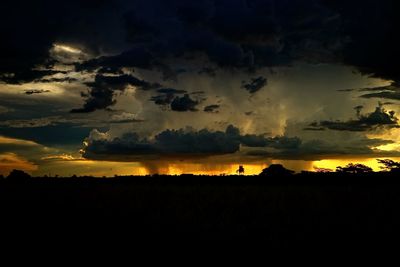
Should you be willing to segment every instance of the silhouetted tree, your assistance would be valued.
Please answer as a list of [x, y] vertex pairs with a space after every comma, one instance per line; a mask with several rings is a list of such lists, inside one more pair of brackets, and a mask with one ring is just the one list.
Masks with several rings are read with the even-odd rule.
[[0, 175], [0, 180], [3, 180], [4, 178], [4, 176], [2, 175]]
[[7, 177], [7, 179], [14, 181], [25, 181], [30, 179], [32, 177], [29, 174], [21, 170], [18, 170], [14, 169], [14, 170], [10, 172], [10, 173]]
[[362, 164], [355, 164], [351, 163], [343, 167], [339, 166], [336, 168], [336, 172], [347, 173], [355, 174], [368, 173], [373, 172], [372, 168]]
[[386, 170], [393, 172], [399, 172], [400, 170], [400, 162], [396, 162], [392, 160], [388, 159], [377, 159], [377, 160], [379, 163], [385, 165], [380, 167], [381, 169]]
[[243, 166], [241, 164], [236, 172], [237, 173], [240, 175], [243, 175], [245, 171]]
[[293, 174], [294, 172], [294, 171], [287, 169], [282, 165], [280, 164], [271, 164], [270, 166], [264, 169], [263, 170], [260, 174], [260, 176], [289, 176]]
[[315, 172], [320, 173], [328, 173], [333, 172], [333, 170], [328, 168], [322, 168], [314, 167]]

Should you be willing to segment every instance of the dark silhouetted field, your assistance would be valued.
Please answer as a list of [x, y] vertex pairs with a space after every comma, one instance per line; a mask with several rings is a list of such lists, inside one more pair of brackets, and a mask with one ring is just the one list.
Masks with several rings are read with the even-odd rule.
[[105, 179], [85, 177], [75, 178], [33, 178], [19, 181], [8, 179], [0, 180], [0, 204], [2, 228], [11, 236], [40, 238], [45, 235], [55, 238], [82, 236], [101, 238], [125, 238], [134, 242], [141, 240], [156, 240], [239, 239], [252, 239], [263, 240], [264, 244], [281, 247], [302, 243], [315, 244], [325, 243], [347, 245], [356, 244], [367, 244], [378, 241], [385, 242], [397, 239], [400, 223], [400, 177], [386, 173], [373, 173], [362, 175], [334, 174], [313, 174], [309, 173], [285, 177], [232, 176], [170, 176], [122, 177]]

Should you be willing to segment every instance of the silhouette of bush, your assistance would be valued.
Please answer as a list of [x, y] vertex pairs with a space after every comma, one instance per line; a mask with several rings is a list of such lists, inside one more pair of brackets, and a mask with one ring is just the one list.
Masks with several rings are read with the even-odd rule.
[[14, 169], [14, 170], [10, 172], [10, 173], [7, 177], [8, 180], [17, 181], [26, 181], [32, 178], [31, 177], [28, 173], [27, 173], [21, 170], [18, 170]]
[[245, 172], [244, 168], [241, 164], [236, 172], [237, 173], [240, 175], [243, 175]]
[[355, 164], [351, 163], [343, 167], [339, 166], [336, 168], [336, 172], [342, 173], [357, 174], [369, 173], [373, 172], [372, 168], [362, 164]]
[[270, 166], [264, 169], [263, 170], [260, 174], [260, 176], [289, 176], [295, 173], [294, 172], [294, 171], [287, 169], [282, 165], [280, 164], [271, 164]]
[[379, 168], [381, 168], [381, 169], [393, 172], [399, 172], [400, 170], [400, 162], [396, 162], [392, 160], [388, 159], [377, 159], [378, 163], [385, 165]]
[[316, 167], [314, 168], [315, 172], [320, 173], [329, 173], [333, 172], [333, 170], [328, 168], [318, 168]]

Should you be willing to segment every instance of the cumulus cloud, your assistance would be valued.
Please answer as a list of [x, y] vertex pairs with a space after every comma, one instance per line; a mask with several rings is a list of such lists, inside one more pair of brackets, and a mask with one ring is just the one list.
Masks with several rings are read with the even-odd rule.
[[234, 155], [239, 155], [240, 160], [260, 160], [270, 158], [299, 160], [317, 160], [327, 158], [343, 157], [348, 155], [364, 157], [398, 156], [399, 152], [378, 150], [378, 146], [392, 144], [394, 141], [377, 138], [360, 137], [334, 141], [316, 137], [312, 139], [304, 141], [297, 137], [282, 136], [268, 137], [264, 135], [241, 134], [238, 128], [229, 125], [225, 131], [195, 130], [190, 128], [175, 130], [166, 130], [159, 133], [152, 138], [143, 138], [133, 131], [114, 138], [109, 134], [94, 130], [86, 140], [84, 146], [81, 151], [83, 158], [94, 160], [133, 161], [141, 162], [145, 164], [154, 164], [152, 160], [159, 160], [199, 159], [211, 156]]
[[266, 137], [262, 135], [241, 135], [239, 129], [229, 124], [225, 131], [212, 131], [205, 129], [197, 131], [191, 128], [175, 130], [166, 130], [159, 133], [152, 139], [140, 138], [138, 134], [133, 132], [126, 133], [119, 137], [112, 138], [107, 134], [94, 130], [85, 142], [85, 146], [82, 150], [83, 157], [90, 159], [114, 159], [125, 160], [134, 158], [139, 159], [141, 155], [167, 155], [171, 157], [185, 157], [185, 155], [201, 156], [214, 155], [232, 154], [239, 151], [241, 146], [252, 147], [269, 147], [281, 150], [293, 150], [301, 144], [301, 140], [297, 138], [281, 137]]

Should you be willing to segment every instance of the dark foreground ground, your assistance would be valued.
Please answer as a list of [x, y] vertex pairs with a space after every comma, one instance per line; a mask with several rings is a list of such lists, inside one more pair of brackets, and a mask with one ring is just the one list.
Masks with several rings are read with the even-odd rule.
[[79, 178], [34, 178], [24, 181], [0, 180], [0, 208], [2, 236], [6, 235], [14, 239], [35, 238], [68, 238], [72, 239], [91, 238], [101, 239], [112, 238], [129, 240], [134, 243], [140, 240], [153, 241], [213, 239], [258, 240], [268, 245], [279, 247], [303, 244], [321, 244], [360, 245], [398, 243], [400, 230], [400, 178], [393, 175], [380, 173], [381, 174], [355, 175], [322, 174], [318, 175], [299, 175], [288, 177], [250, 177], [246, 176], [208, 177], [183, 176], [177, 177], [158, 176], [148, 177], [122, 177], [109, 179]]

